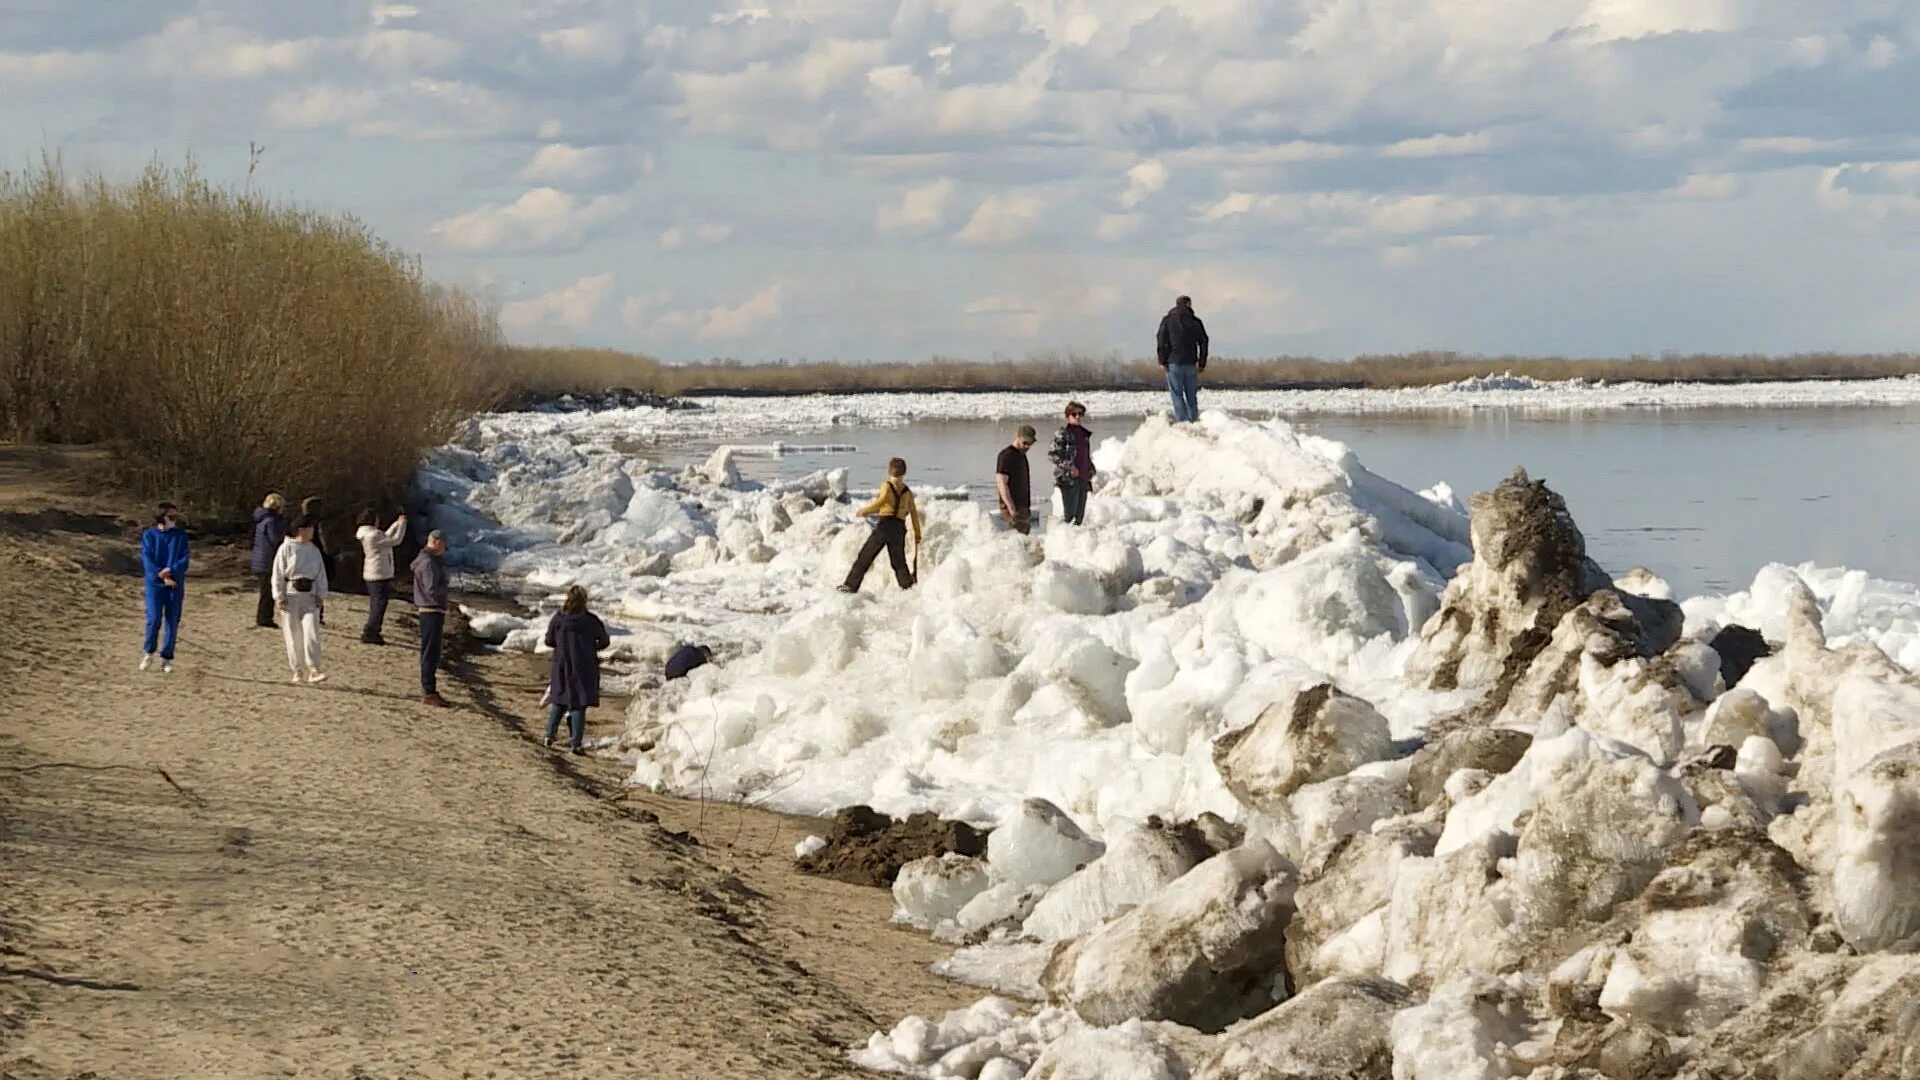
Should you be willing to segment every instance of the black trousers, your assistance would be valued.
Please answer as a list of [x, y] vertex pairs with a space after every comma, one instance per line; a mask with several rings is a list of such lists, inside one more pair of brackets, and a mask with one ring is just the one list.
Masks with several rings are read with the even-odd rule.
[[1084, 480], [1067, 479], [1058, 481], [1058, 487], [1062, 498], [1063, 518], [1066, 523], [1076, 525], [1083, 524], [1085, 511], [1091, 483]]
[[877, 521], [848, 574], [845, 584], [851, 590], [858, 590], [867, 572], [883, 548], [887, 551], [898, 583], [902, 589], [911, 589], [915, 583], [913, 574], [908, 565], [906, 554], [907, 525], [902, 518], [882, 518]]
[[271, 572], [256, 575], [258, 582], [258, 592], [256, 622], [259, 627], [275, 627], [276, 605], [271, 594]]
[[365, 584], [369, 603], [368, 617], [362, 635], [362, 640], [369, 642], [380, 639], [383, 635], [383, 628], [387, 607], [392, 594], [392, 580], [367, 580]]
[[443, 634], [446, 617], [445, 612], [430, 612], [424, 611], [419, 613], [420, 654], [420, 676], [422, 695], [437, 695], [437, 670], [440, 664]]

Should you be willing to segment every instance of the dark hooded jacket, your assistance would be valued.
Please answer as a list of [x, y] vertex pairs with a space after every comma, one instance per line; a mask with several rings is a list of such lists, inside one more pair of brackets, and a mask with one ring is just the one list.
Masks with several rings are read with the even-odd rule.
[[252, 573], [263, 574], [271, 572], [274, 557], [287, 533], [287, 524], [282, 514], [264, 507], [255, 507], [253, 514], [254, 529], [250, 561]]
[[599, 702], [599, 652], [609, 647], [610, 639], [603, 622], [591, 612], [570, 613], [563, 611], [553, 615], [546, 632], [545, 642], [552, 650], [550, 661], [551, 702], [566, 709], [582, 709], [597, 706]]
[[1190, 308], [1176, 305], [1162, 320], [1157, 335], [1157, 351], [1159, 363], [1163, 366], [1204, 364], [1208, 358], [1209, 340], [1202, 321]]

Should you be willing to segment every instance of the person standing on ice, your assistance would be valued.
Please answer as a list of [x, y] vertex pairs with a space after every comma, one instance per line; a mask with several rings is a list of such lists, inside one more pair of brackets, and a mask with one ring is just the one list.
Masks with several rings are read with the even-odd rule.
[[1203, 323], [1193, 311], [1191, 297], [1182, 295], [1160, 323], [1157, 335], [1158, 362], [1165, 371], [1175, 422], [1193, 422], [1198, 420], [1197, 397], [1200, 373], [1204, 372], [1208, 358], [1209, 340]]
[[183, 608], [185, 580], [190, 560], [188, 537], [179, 522], [177, 510], [171, 503], [162, 503], [157, 507], [152, 526], [142, 532], [140, 543], [145, 599], [145, 634], [140, 670], [148, 670], [158, 654], [163, 672], [172, 672], [178, 628]]
[[1056, 434], [1048, 457], [1055, 465], [1055, 480], [1062, 500], [1063, 520], [1068, 524], [1083, 525], [1086, 505], [1095, 471], [1091, 456], [1091, 434], [1084, 425], [1085, 407], [1077, 402], [1069, 402], [1064, 413], [1065, 423]]
[[395, 569], [393, 552], [406, 536], [407, 520], [404, 512], [399, 513], [389, 527], [382, 529], [377, 526], [377, 514], [371, 507], [358, 514], [356, 536], [363, 549], [362, 575], [366, 588], [369, 603], [367, 620], [361, 636], [362, 644], [385, 645], [383, 634], [384, 617], [392, 592], [392, 581]]
[[258, 589], [256, 615], [256, 626], [263, 628], [275, 628], [275, 606], [271, 591], [271, 581], [273, 560], [287, 534], [284, 497], [275, 491], [265, 496], [260, 507], [253, 511], [254, 530], [250, 559], [250, 568], [257, 578]]
[[271, 573], [271, 592], [279, 612], [293, 682], [315, 684], [325, 681], [320, 633], [320, 620], [329, 587], [326, 563], [313, 539], [317, 526], [313, 519], [304, 516], [296, 520], [275, 556]]
[[424, 546], [411, 563], [413, 578], [413, 602], [417, 609], [420, 640], [420, 681], [423, 704], [438, 707], [448, 707], [449, 703], [437, 693], [437, 673], [441, 656], [443, 634], [447, 612], [449, 579], [442, 559], [447, 547], [444, 533], [435, 529], [428, 536]]
[[1030, 477], [1027, 453], [1037, 440], [1035, 429], [1029, 425], [1020, 425], [1011, 446], [1001, 449], [996, 462], [996, 483], [1002, 517], [1012, 529], [1024, 535], [1030, 533], [1032, 519]]
[[610, 638], [604, 623], [588, 609], [588, 594], [584, 587], [575, 585], [568, 589], [562, 610], [552, 616], [544, 638], [546, 646], [551, 649], [549, 711], [543, 745], [551, 748], [562, 714], [568, 718], [570, 753], [584, 755], [585, 710], [599, 704], [599, 653], [610, 646]]
[[907, 524], [911, 522], [916, 552], [922, 537], [922, 519], [912, 492], [905, 482], [906, 462], [900, 457], [890, 459], [888, 467], [889, 476], [874, 501], [856, 512], [856, 517], [874, 517], [873, 529], [840, 588], [840, 592], [855, 593], [859, 591], [865, 575], [883, 548], [887, 551], [898, 585], [904, 590], [914, 587], [915, 577], [908, 564], [905, 551]]

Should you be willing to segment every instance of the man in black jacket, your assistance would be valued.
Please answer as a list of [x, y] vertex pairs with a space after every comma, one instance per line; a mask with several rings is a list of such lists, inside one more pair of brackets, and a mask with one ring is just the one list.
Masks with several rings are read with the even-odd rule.
[[1198, 419], [1197, 396], [1200, 372], [1204, 372], [1208, 357], [1209, 340], [1204, 325], [1193, 311], [1190, 297], [1180, 296], [1160, 324], [1157, 336], [1158, 363], [1166, 371], [1175, 422], [1192, 422]]

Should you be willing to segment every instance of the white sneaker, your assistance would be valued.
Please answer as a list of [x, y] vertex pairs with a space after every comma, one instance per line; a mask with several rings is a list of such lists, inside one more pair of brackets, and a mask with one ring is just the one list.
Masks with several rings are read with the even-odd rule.
[[305, 673], [301, 671], [295, 671], [291, 677], [291, 682], [296, 685], [304, 684], [305, 680]]
[[311, 684], [318, 684], [326, 681], [328, 677], [324, 672], [316, 670], [309, 675], [307, 681]]
[[156, 658], [155, 654], [144, 654], [137, 668], [143, 672], [149, 670], [151, 666]]
[[174, 670], [174, 663], [170, 660], [163, 660], [161, 670], [164, 673], [172, 673]]

